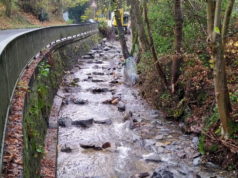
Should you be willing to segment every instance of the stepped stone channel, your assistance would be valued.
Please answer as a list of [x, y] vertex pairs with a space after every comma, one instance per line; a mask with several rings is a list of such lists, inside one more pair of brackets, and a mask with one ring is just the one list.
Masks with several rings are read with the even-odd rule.
[[111, 178], [147, 177], [158, 178], [187, 177], [191, 178], [208, 177], [232, 177], [232, 175], [220, 170], [217, 166], [212, 163], [208, 163], [204, 166], [200, 155], [197, 151], [198, 141], [198, 137], [189, 135], [185, 135], [179, 130], [177, 125], [171, 122], [163, 120], [159, 111], [154, 109], [147, 104], [139, 95], [138, 89], [134, 87], [130, 87], [124, 84], [123, 65], [123, 59], [120, 50], [120, 46], [118, 42], [109, 43], [104, 41], [86, 55], [80, 58], [77, 65], [70, 71], [68, 71], [57, 94], [64, 98], [58, 119], [59, 128], [58, 143], [57, 174], [57, 178], [86, 178], [84, 177]]

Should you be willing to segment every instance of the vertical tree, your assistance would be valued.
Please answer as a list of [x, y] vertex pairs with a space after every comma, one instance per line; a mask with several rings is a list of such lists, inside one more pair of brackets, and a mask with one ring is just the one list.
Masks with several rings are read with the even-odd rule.
[[135, 18], [133, 20], [135, 21], [138, 33], [139, 41], [140, 46], [142, 50], [142, 52], [144, 52], [150, 49], [149, 44], [146, 33], [144, 26], [144, 22], [141, 9], [140, 6], [140, 2], [142, 1], [136, 0], [130, 0], [131, 10]]
[[207, 0], [207, 32], [210, 36], [212, 34], [214, 26], [214, 19], [215, 5], [216, 5], [214, 0]]
[[5, 11], [6, 16], [10, 17], [12, 13], [12, 0], [3, 0], [3, 2], [5, 6], [6, 10]]
[[[135, 18], [136, 20], [136, 16], [134, 8], [130, 8], [130, 16], [131, 20], [131, 24], [130, 28], [131, 26], [132, 36], [132, 44], [131, 55], [133, 55], [135, 51], [136, 45], [138, 45], [138, 33], [136, 21]], [[130, 0], [128, 0], [128, 5], [131, 5]]]
[[115, 14], [115, 18], [117, 25], [119, 37], [120, 42], [122, 50], [123, 55], [126, 60], [129, 56], [130, 56], [126, 42], [126, 40], [124, 34], [124, 30], [123, 30], [121, 17], [120, 10], [119, 11], [121, 4], [122, 3], [118, 1], [120, 0], [113, 0], [113, 4], [115, 9], [114, 12]]
[[63, 15], [63, 7], [62, 0], [57, 0], [57, 7], [58, 5], [57, 10], [57, 15], [58, 17], [62, 17]]
[[231, 109], [230, 104], [228, 89], [227, 90], [226, 68], [224, 56], [224, 47], [228, 28], [234, 3], [235, 0], [229, 0], [228, 3], [223, 21], [222, 20], [222, 13], [221, 15], [222, 10], [221, 6], [222, 4], [222, 0], [217, 0], [215, 3], [215, 11], [213, 11], [211, 7], [210, 1], [207, 2], [208, 12], [207, 10], [208, 22], [208, 36], [210, 41], [210, 45], [212, 50], [212, 58], [215, 62], [214, 73], [214, 78], [215, 94], [219, 115], [221, 120], [222, 128], [222, 135], [226, 138], [228, 138], [231, 132], [230, 124], [231, 122], [230, 113]]
[[181, 48], [182, 50], [183, 31], [183, 18], [182, 13], [181, 0], [174, 0], [174, 14], [175, 26], [174, 30], [175, 36], [175, 51], [176, 55], [173, 57], [172, 66], [172, 78], [171, 89], [173, 94], [175, 91], [175, 86], [179, 77], [180, 73], [180, 68], [182, 61], [182, 53]]
[[148, 15], [147, 5], [147, 1], [145, 0], [144, 1], [144, 12], [145, 20], [147, 27], [150, 43], [150, 46], [151, 52], [153, 56], [154, 62], [155, 60], [155, 65], [161, 79], [161, 80], [166, 88], [169, 89], [168, 84], [165, 73], [163, 71], [158, 58], [157, 55], [156, 50], [154, 44], [152, 33], [149, 20]]

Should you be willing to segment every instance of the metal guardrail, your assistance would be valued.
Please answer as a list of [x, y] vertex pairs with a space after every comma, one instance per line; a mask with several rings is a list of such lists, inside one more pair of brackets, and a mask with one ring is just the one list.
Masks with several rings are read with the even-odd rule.
[[36, 54], [49, 44], [61, 41], [70, 38], [76, 37], [88, 32], [93, 31], [97, 29], [97, 23], [91, 23], [89, 24], [70, 25], [64, 26], [57, 26], [38, 29], [30, 31], [15, 37], [5, 45], [0, 47], [0, 138], [1, 144], [0, 157], [0, 161], [2, 160], [3, 144], [7, 121], [9, 113], [10, 104], [14, 90], [15, 90], [16, 84], [21, 73], [25, 67], [31, 60]]

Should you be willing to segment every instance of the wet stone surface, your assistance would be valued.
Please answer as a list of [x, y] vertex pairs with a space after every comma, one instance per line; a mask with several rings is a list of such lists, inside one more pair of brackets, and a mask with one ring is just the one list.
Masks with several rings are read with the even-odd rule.
[[104, 45], [99, 45], [87, 54], [81, 58], [75, 68], [67, 72], [64, 78], [63, 83], [59, 90], [64, 100], [58, 119], [59, 130], [58, 145], [57, 172], [58, 178], [83, 178], [87, 177], [108, 178], [127, 178], [138, 177], [167, 178], [183, 178], [212, 177], [234, 177], [228, 173], [222, 171], [210, 162], [205, 168], [200, 154], [197, 151], [198, 138], [193, 136], [185, 135], [179, 130], [179, 126], [171, 122], [165, 121], [160, 117], [160, 112], [150, 107], [138, 94], [138, 89], [124, 85], [124, 80], [121, 53], [117, 51], [121, 48], [118, 42], [111, 43], [104, 41]]

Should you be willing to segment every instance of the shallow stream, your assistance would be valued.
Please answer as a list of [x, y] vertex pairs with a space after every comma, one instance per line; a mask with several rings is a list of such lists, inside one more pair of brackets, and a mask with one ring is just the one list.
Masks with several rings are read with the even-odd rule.
[[57, 174], [58, 178], [83, 178], [87, 177], [110, 178], [151, 177], [158, 178], [162, 177], [166, 178], [175, 177], [181, 178], [186, 177], [197, 178], [202, 177], [233, 177], [232, 174], [222, 171], [215, 165], [211, 163], [206, 164], [206, 167], [202, 166], [201, 156], [197, 151], [198, 137], [185, 135], [179, 130], [177, 125], [171, 122], [163, 120], [159, 111], [153, 109], [139, 96], [138, 89], [126, 86], [124, 82], [122, 59], [118, 42], [111, 43], [105, 42], [80, 59], [77, 65], [70, 71], [68, 71], [60, 88], [58, 94], [65, 98], [59, 116], [58, 165]]

